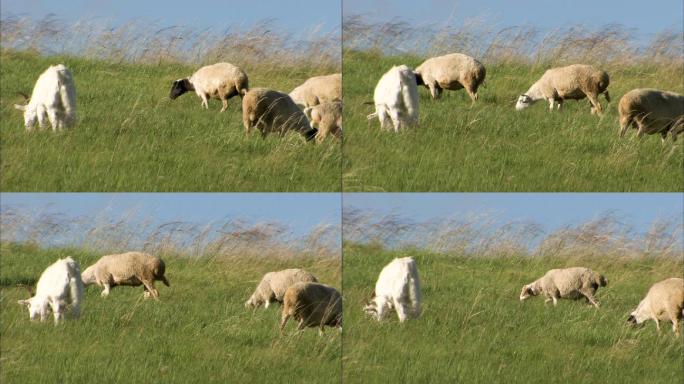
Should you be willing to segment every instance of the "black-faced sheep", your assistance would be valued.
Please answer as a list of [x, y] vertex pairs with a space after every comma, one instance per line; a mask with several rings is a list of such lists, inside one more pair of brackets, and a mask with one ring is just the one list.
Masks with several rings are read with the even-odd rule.
[[308, 283], [300, 282], [293, 285], [288, 288], [284, 296], [283, 306], [281, 315], [280, 330], [282, 335], [285, 326], [289, 319], [293, 318], [298, 321], [298, 330], [302, 330], [306, 327], [318, 327], [322, 333], [325, 326], [336, 327], [341, 327], [342, 317], [342, 299], [340, 294], [335, 288], [325, 285], [317, 283]]
[[195, 91], [197, 95], [201, 98], [203, 107], [208, 109], [208, 100], [211, 98], [220, 99], [223, 105], [221, 111], [224, 112], [228, 105], [228, 100], [234, 96], [238, 95], [242, 98], [249, 89], [248, 82], [248, 78], [245, 72], [238, 67], [229, 63], [218, 63], [211, 65], [205, 66], [196, 71], [192, 76], [174, 81], [169, 96], [172, 100], [185, 93], [191, 91]]
[[425, 61], [414, 70], [416, 77], [417, 85], [422, 85], [428, 87], [433, 100], [439, 98], [443, 89], [452, 90], [458, 90], [464, 88], [474, 103], [478, 98], [477, 92], [480, 85], [485, 81], [486, 73], [485, 67], [477, 60], [469, 56], [458, 53], [453, 53], [442, 56], [430, 58]]

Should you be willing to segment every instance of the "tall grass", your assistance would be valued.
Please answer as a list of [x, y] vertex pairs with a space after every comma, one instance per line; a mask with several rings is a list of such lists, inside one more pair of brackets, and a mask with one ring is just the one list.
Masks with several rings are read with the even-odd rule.
[[[240, 97], [231, 98], [227, 111], [219, 114], [219, 101], [209, 101], [210, 110], [201, 110], [199, 98], [191, 92], [172, 102], [167, 96], [174, 79], [191, 75], [201, 64], [227, 60], [247, 71], [251, 87], [264, 87], [288, 92], [311, 76], [340, 72], [339, 31], [300, 41], [279, 30], [267, 21], [247, 30], [201, 31], [180, 27], [158, 29], [156, 25], [137, 21], [115, 27], [102, 27], [97, 20], [68, 24], [52, 19], [36, 21], [7, 17], [3, 19], [0, 79], [0, 106], [2, 155], [0, 183], [3, 191], [203, 191], [263, 191], [274, 192], [297, 191], [320, 192], [339, 191], [341, 151], [339, 141], [329, 140], [321, 145], [308, 144], [297, 134], [291, 133], [282, 138], [274, 134], [263, 140], [257, 135], [246, 136], [243, 128]], [[66, 64], [73, 73], [78, 95], [77, 122], [74, 128], [61, 134], [25, 131], [21, 114], [12, 107], [21, 100], [17, 92], [30, 93], [37, 76], [49, 66], [59, 62]]]
[[[501, 30], [481, 31], [487, 25], [475, 24], [442, 31], [420, 28], [400, 21], [388, 23], [370, 23], [361, 18], [348, 17], [344, 23], [345, 153], [343, 163], [343, 183], [346, 191], [495, 191], [499, 192], [562, 191], [681, 191], [684, 184], [681, 169], [684, 159], [681, 142], [661, 144], [658, 138], [650, 136], [637, 141], [632, 131], [622, 140], [617, 134], [619, 128], [617, 106], [620, 97], [629, 90], [641, 87], [660, 88], [682, 93], [682, 50], [680, 32], [664, 31], [645, 44], [639, 43], [625, 27], [616, 26], [594, 29], [578, 26], [549, 32], [543, 36], [532, 27], [518, 27]], [[396, 134], [380, 132], [378, 120], [369, 121], [365, 118], [373, 109], [363, 103], [372, 100], [373, 90], [382, 74], [394, 65], [405, 64], [414, 68], [428, 57], [455, 51], [471, 55], [481, 60], [487, 69], [486, 86], [479, 91], [480, 100], [473, 106], [464, 91], [445, 91], [441, 100], [432, 101], [426, 88], [419, 89], [420, 118], [418, 127]], [[601, 99], [607, 113], [601, 118], [590, 115], [587, 100], [565, 103], [561, 112], [549, 113], [543, 102], [518, 113], [513, 107], [518, 96], [526, 91], [549, 67], [577, 62], [593, 64], [608, 71], [612, 82], [609, 88], [613, 100], [610, 104]]]
[[[278, 382], [283, 381], [337, 383], [341, 374], [341, 334], [333, 329], [320, 337], [316, 331], [297, 332], [291, 324], [281, 336], [278, 327], [280, 316], [278, 308], [247, 310], [243, 306], [265, 272], [289, 268], [305, 268], [327, 284], [341, 288], [339, 228], [326, 222], [304, 234], [295, 235], [287, 224], [275, 222], [254, 223], [236, 220], [203, 224], [184, 222], [159, 223], [127, 211], [120, 216], [71, 217], [55, 211], [35, 212], [4, 208], [1, 214], [0, 271], [1, 382], [86, 383], [96, 378], [104, 382], [134, 381], [152, 383], [221, 382]], [[100, 297], [100, 288], [86, 288], [81, 319], [57, 326], [29, 322], [26, 309], [16, 304], [17, 300], [29, 297], [23, 285], [34, 285], [43, 270], [57, 259], [70, 255], [85, 269], [105, 253], [141, 250], [163, 257], [171, 287], [159, 286], [161, 300], [142, 300], [142, 288], [115, 288], [106, 299]]]

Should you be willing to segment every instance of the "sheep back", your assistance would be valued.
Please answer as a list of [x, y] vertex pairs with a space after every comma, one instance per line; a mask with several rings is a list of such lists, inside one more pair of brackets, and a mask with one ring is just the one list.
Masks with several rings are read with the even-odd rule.
[[429, 58], [416, 68], [414, 72], [418, 73], [422, 78], [424, 83], [437, 82], [440, 88], [451, 90], [457, 90], [465, 87], [475, 92], [479, 86], [484, 82], [486, 75], [486, 69], [479, 61], [470, 56], [459, 53], [446, 54], [448, 55]]
[[308, 140], [312, 140], [316, 133], [316, 130], [311, 128], [308, 120], [302, 111], [287, 94], [264, 88], [253, 88], [247, 92], [242, 101], [243, 124], [247, 133], [253, 128], [257, 128], [264, 136], [271, 132], [276, 132], [283, 134], [290, 130], [296, 131], [304, 136]]
[[342, 75], [339, 73], [328, 75], [311, 77], [302, 84], [291, 91], [289, 95], [293, 100], [297, 104], [304, 107], [309, 107], [324, 103], [342, 100]]
[[605, 92], [609, 84], [609, 76], [605, 71], [599, 70], [592, 66], [581, 64], [574, 64], [567, 66], [550, 69], [546, 71], [537, 83], [541, 89], [543, 94], [548, 98], [563, 99], [573, 99], [577, 100], [585, 98], [587, 94], [598, 96], [600, 94]]
[[215, 98], [221, 98], [224, 96], [231, 97], [237, 95], [243, 95], [249, 90], [247, 74], [241, 68], [229, 63], [219, 63], [211, 65], [205, 66], [197, 70], [189, 79], [198, 95], [203, 93]]

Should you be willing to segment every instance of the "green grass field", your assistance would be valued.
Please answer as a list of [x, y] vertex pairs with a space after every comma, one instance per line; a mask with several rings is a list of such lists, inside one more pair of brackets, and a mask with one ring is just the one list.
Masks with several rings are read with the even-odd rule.
[[479, 100], [473, 107], [465, 91], [445, 91], [441, 100], [431, 101], [427, 88], [420, 87], [420, 127], [397, 134], [380, 131], [378, 119], [368, 122], [366, 116], [374, 111], [372, 106], [362, 104], [373, 99], [373, 91], [380, 77], [394, 65], [405, 64], [414, 68], [425, 59], [413, 56], [387, 57], [365, 52], [344, 51], [345, 140], [344, 144], [343, 181], [345, 191], [464, 191], [528, 192], [583, 191], [608, 191], [625, 192], [648, 191], [681, 191], [684, 185], [682, 140], [662, 145], [659, 135], [636, 139], [634, 129], [620, 140], [617, 107], [620, 97], [629, 90], [640, 87], [652, 87], [683, 93], [681, 67], [609, 67], [611, 103], [607, 104], [601, 96], [600, 101], [607, 110], [603, 118], [590, 115], [588, 100], [566, 102], [559, 113], [548, 113], [548, 104], [539, 102], [521, 113], [514, 110], [515, 100], [544, 73], [545, 67], [525, 65], [485, 65], [487, 69], [486, 87], [479, 90]]
[[[684, 344], [673, 337], [671, 326], [664, 324], [662, 335], [658, 335], [652, 321], [639, 328], [631, 328], [625, 320], [642, 298], [652, 283], [668, 277], [680, 276], [684, 265], [681, 260], [652, 258], [624, 259], [465, 258], [412, 250], [387, 251], [377, 247], [346, 245], [344, 256], [344, 276], [345, 316], [343, 345], [344, 383], [380, 383], [401, 382], [442, 383], [446, 382], [485, 383], [501, 382], [522, 383], [544, 382], [549, 383], [681, 383]], [[364, 315], [361, 307], [369, 298], [380, 270], [392, 259], [411, 255], [417, 260], [423, 295], [423, 314], [418, 320], [400, 324], [394, 316], [380, 324]], [[609, 285], [599, 289], [596, 296], [602, 307], [597, 310], [579, 301], [561, 300], [555, 308], [539, 297], [520, 303], [518, 298], [522, 285], [534, 281], [550, 268], [577, 265], [588, 266], [606, 275]]]
[[[258, 133], [248, 137], [244, 134], [240, 98], [231, 98], [227, 111], [219, 113], [221, 101], [211, 100], [209, 110], [201, 110], [200, 99], [191, 92], [172, 102], [168, 97], [172, 81], [192, 74], [196, 68], [175, 64], [144, 65], [140, 64], [118, 64], [71, 57], [46, 57], [4, 50], [0, 53], [1, 77], [0, 109], [2, 152], [1, 178], [2, 190], [27, 192], [40, 191], [140, 191], [251, 191], [296, 191], [321, 192], [340, 191], [340, 142], [329, 140], [319, 146], [306, 142], [298, 135], [292, 132], [282, 139], [273, 134], [263, 141]], [[16, 92], [30, 93], [38, 76], [50, 65], [63, 62], [72, 70], [77, 90], [77, 126], [63, 134], [53, 134], [51, 130], [29, 134], [25, 131], [21, 112], [14, 109], [13, 104], [23, 100]], [[321, 74], [305, 69], [267, 67], [245, 68], [252, 87], [265, 87], [288, 92], [309, 77]]]
[[44, 269], [58, 258], [71, 255], [80, 262], [83, 269], [101, 255], [77, 250], [44, 250], [29, 246], [5, 245], [1, 248], [0, 269], [0, 316], [2, 328], [0, 383], [91, 383], [95, 377], [99, 383], [135, 382], [140, 383], [262, 383], [286, 382], [309, 383], [338, 383], [341, 372], [341, 334], [336, 330], [330, 330], [320, 337], [316, 329], [296, 333], [294, 323], [289, 323], [284, 337], [279, 336], [278, 326], [280, 312], [278, 307], [253, 311], [245, 309], [243, 304], [265, 272], [293, 266], [304, 267], [324, 282], [340, 288], [340, 270], [338, 260], [325, 259], [278, 260], [273, 258], [254, 260], [216, 260], [209, 258], [166, 258], [167, 274], [171, 287], [157, 284], [161, 297], [160, 301], [142, 300], [142, 287], [121, 287], [113, 289], [108, 299], [101, 298], [99, 287], [87, 287], [81, 319], [55, 327], [52, 323], [30, 323], [27, 310], [15, 302], [28, 296], [27, 290], [16, 286], [20, 283], [34, 283]]

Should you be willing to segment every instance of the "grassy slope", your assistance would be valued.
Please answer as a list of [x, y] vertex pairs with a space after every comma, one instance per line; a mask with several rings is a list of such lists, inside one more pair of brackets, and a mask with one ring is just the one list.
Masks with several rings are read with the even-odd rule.
[[[667, 277], [680, 276], [684, 264], [675, 260], [639, 260], [467, 259], [414, 251], [391, 252], [369, 247], [346, 246], [344, 256], [345, 323], [343, 344], [344, 358], [345, 383], [443, 382], [447, 378], [470, 383], [512, 382], [587, 383], [649, 382], [658, 383], [681, 383], [683, 342], [673, 338], [670, 326], [665, 325], [663, 335], [658, 336], [652, 321], [641, 328], [630, 328], [625, 320], [653, 282]], [[395, 317], [383, 323], [377, 323], [364, 316], [360, 308], [370, 295], [379, 272], [393, 257], [412, 255], [418, 262], [425, 309], [418, 321], [399, 324]], [[598, 290], [597, 298], [602, 305], [598, 311], [582, 303], [562, 300], [555, 309], [536, 297], [522, 304], [517, 299], [522, 285], [534, 280], [551, 267], [586, 265], [604, 273], [609, 278], [609, 286]]]
[[[193, 73], [194, 68], [177, 65], [135, 65], [106, 63], [71, 57], [44, 58], [32, 55], [2, 52], [0, 107], [2, 154], [1, 178], [3, 191], [302, 191], [336, 191], [340, 190], [339, 167], [341, 152], [338, 143], [331, 140], [320, 146], [308, 145], [294, 132], [281, 141], [275, 134], [263, 141], [258, 134], [245, 137], [239, 98], [230, 99], [228, 111], [219, 114], [220, 101], [210, 101], [210, 111], [200, 109], [200, 99], [194, 94], [185, 95], [172, 102], [168, 97], [171, 81]], [[16, 91], [30, 92], [38, 75], [51, 64], [64, 62], [73, 71], [78, 93], [78, 125], [71, 131], [58, 135], [47, 132], [28, 134], [24, 131], [22, 115], [11, 106], [20, 100]], [[250, 85], [288, 91], [313, 74], [303, 70], [280, 70], [265, 68], [245, 68], [250, 77]]]
[[338, 262], [307, 260], [277, 261], [268, 259], [233, 263], [205, 259], [193, 260], [174, 258], [167, 259], [167, 275], [172, 287], [166, 287], [159, 283], [161, 301], [141, 300], [142, 288], [116, 287], [107, 299], [99, 298], [99, 288], [89, 287], [86, 291], [83, 318], [57, 327], [50, 324], [34, 324], [29, 322], [26, 309], [16, 304], [16, 300], [27, 297], [25, 289], [15, 287], [16, 283], [36, 280], [44, 268], [58, 258], [70, 254], [80, 261], [83, 268], [99, 256], [79, 251], [51, 251], [3, 245], [0, 278], [0, 316], [2, 328], [0, 383], [89, 383], [97, 376], [99, 382], [179, 383], [198, 382], [286, 382], [338, 383], [340, 374], [341, 337], [338, 331], [329, 331], [321, 338], [314, 329], [296, 335], [294, 324], [290, 323], [284, 338], [278, 334], [279, 309], [249, 311], [242, 306], [264, 272], [296, 265], [308, 269], [323, 281], [339, 287], [339, 266]]
[[664, 72], [655, 68], [626, 68], [610, 70], [612, 100], [603, 119], [590, 115], [588, 101], [567, 101], [562, 112], [550, 114], [543, 101], [518, 114], [513, 108], [516, 98], [541, 76], [545, 68], [513, 65], [488, 66], [486, 86], [479, 91], [480, 99], [473, 108], [465, 91], [445, 91], [441, 100], [432, 101], [426, 88], [420, 87], [420, 127], [398, 135], [380, 132], [378, 119], [369, 123], [365, 116], [372, 112], [372, 106], [363, 105], [363, 101], [372, 101], [373, 90], [380, 76], [393, 65], [404, 64], [416, 67], [423, 59], [414, 57], [383, 57], [365, 53], [344, 52], [345, 133], [343, 175], [344, 187], [346, 191], [599, 191], [681, 191], [684, 179], [681, 169], [684, 157], [681, 143], [661, 145], [659, 136], [649, 136], [638, 142], [631, 130], [625, 139], [618, 139], [617, 105], [620, 97], [628, 90], [639, 87], [652, 87], [684, 92], [680, 72]]

